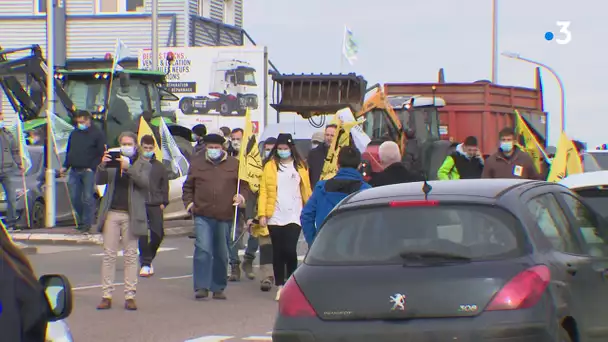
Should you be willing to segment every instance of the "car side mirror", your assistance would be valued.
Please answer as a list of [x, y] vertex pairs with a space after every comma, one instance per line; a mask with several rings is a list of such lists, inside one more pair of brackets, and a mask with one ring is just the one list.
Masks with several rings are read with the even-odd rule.
[[49, 304], [49, 316], [48, 320], [51, 322], [61, 320], [66, 318], [71, 314], [73, 305], [72, 289], [68, 279], [62, 275], [44, 275], [40, 277], [39, 282], [43, 287]]

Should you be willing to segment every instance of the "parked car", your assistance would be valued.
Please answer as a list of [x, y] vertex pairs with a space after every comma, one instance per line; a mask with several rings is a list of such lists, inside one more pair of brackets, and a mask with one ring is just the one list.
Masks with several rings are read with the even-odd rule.
[[560, 181], [560, 183], [584, 198], [587, 204], [605, 217], [608, 217], [608, 171], [599, 171], [595, 172], [586, 172], [569, 176]]
[[591, 342], [608, 341], [605, 319], [608, 315], [608, 227], [605, 220], [577, 195], [559, 184], [538, 181], [499, 179], [481, 179], [447, 182], [430, 182], [431, 190], [425, 196], [422, 183], [401, 184], [364, 190], [346, 198], [332, 211], [322, 226], [304, 261], [282, 290], [272, 338], [274, 342], [299, 341], [478, 341]]
[[598, 165], [600, 166], [601, 170], [608, 170], [608, 150], [589, 150], [585, 152], [585, 155], [589, 155], [593, 157]]

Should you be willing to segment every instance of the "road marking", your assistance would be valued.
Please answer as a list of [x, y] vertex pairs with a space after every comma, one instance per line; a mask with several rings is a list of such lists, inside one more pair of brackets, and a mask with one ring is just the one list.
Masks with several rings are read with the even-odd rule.
[[[158, 252], [171, 251], [179, 249], [177, 248], [171, 248], [165, 247], [161, 247], [156, 251]], [[123, 253], [122, 249], [121, 251], [118, 251], [117, 256], [124, 256]], [[105, 254], [103, 253], [98, 253], [96, 254], [92, 254], [92, 256], [102, 256]], [[139, 255], [139, 251], [138, 249], [138, 253]]]
[[192, 276], [191, 274], [189, 275], [178, 276], [168, 277], [162, 277], [159, 279], [164, 280], [181, 279], [189, 278], [193, 277]]
[[242, 340], [253, 341], [272, 341], [272, 337], [270, 336], [250, 336], [242, 338]]
[[188, 340], [184, 341], [186, 342], [220, 342], [228, 340], [234, 338], [234, 336], [213, 335], [211, 336], [206, 336]]
[[37, 246], [37, 254], [53, 254], [65, 252], [70, 252], [82, 250], [83, 248], [79, 247], [59, 246]]
[[[92, 289], [101, 288], [104, 286], [102, 285], [89, 285], [87, 286], [74, 287], [73, 286], [72, 291], [83, 290]], [[114, 283], [114, 286], [122, 286], [125, 284], [123, 283]]]

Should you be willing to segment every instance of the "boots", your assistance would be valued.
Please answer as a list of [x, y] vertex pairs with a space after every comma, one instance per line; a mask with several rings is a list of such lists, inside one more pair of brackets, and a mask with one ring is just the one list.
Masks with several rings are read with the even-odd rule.
[[248, 279], [252, 280], [255, 279], [255, 274], [253, 270], [253, 259], [252, 259], [245, 257], [243, 260], [242, 267], [243, 271]]
[[230, 264], [231, 272], [231, 273], [228, 279], [229, 281], [234, 282], [240, 281], [241, 276], [241, 272], [240, 265], [236, 264], [232, 264], [231, 266]]
[[271, 290], [273, 283], [274, 279], [273, 274], [272, 265], [267, 264], [265, 265], [260, 265], [260, 271], [262, 278], [262, 280], [260, 286], [260, 290], [264, 292], [267, 292]]

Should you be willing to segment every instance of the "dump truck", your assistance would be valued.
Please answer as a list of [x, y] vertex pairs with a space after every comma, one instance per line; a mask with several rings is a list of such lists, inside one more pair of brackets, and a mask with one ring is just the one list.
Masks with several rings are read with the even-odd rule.
[[362, 128], [372, 140], [363, 154], [365, 176], [369, 177], [382, 170], [378, 156], [378, 146], [383, 142], [388, 140], [397, 142], [401, 150], [404, 162], [411, 170], [422, 173], [427, 179], [434, 179], [438, 169], [449, 151], [450, 143], [440, 139], [438, 109], [446, 105], [442, 98], [419, 95], [388, 97], [379, 84], [367, 88], [367, 81], [361, 76], [352, 73], [348, 74], [273, 75], [273, 81], [275, 82], [272, 107], [279, 112], [294, 112], [305, 118], [334, 113], [348, 107], [357, 119], [363, 121]]

